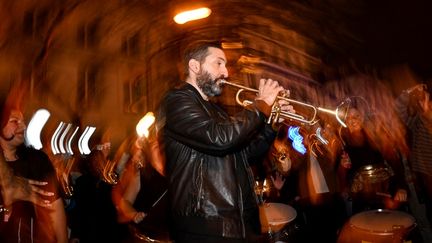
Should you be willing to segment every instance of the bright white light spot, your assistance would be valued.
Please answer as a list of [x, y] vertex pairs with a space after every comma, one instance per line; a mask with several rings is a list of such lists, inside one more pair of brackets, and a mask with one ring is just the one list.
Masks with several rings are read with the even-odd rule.
[[80, 127], [76, 127], [75, 131], [73, 133], [69, 138], [68, 140], [66, 149], [70, 155], [73, 155], [74, 154], [72, 149], [72, 145], [71, 144], [73, 139], [77, 132], [79, 128]]
[[327, 145], [328, 145], [329, 142], [321, 135], [321, 129], [322, 131], [321, 127], [318, 127], [316, 130], [316, 135], [318, 139], [322, 144]]
[[59, 149], [61, 153], [65, 154], [66, 152], [66, 150], [64, 144], [64, 140], [68, 132], [72, 125], [73, 124], [68, 124], [64, 131], [63, 130], [61, 137], [60, 135], [59, 145]]
[[153, 113], [152, 112], [148, 112], [138, 123], [136, 126], [136, 131], [139, 137], [145, 136], [147, 138], [149, 135], [149, 130], [148, 130], [155, 121], [155, 117]]
[[38, 150], [42, 148], [43, 146], [40, 138], [41, 132], [44, 126], [48, 120], [50, 116], [50, 112], [48, 110], [44, 109], [39, 109], [33, 116], [28, 125], [25, 135], [26, 144]]
[[54, 155], [59, 154], [57, 153], [61, 153], [60, 152], [57, 145], [57, 139], [59, 132], [63, 129], [64, 123], [62, 122], [60, 122], [53, 135], [51, 139], [51, 148]]
[[178, 14], [174, 17], [174, 21], [178, 24], [183, 24], [190, 21], [201, 19], [208, 17], [211, 13], [211, 11], [209, 8], [203, 7], [204, 8], [200, 8], [192, 10], [182, 12]]
[[86, 155], [90, 154], [91, 150], [89, 149], [88, 142], [90, 138], [96, 129], [96, 127], [86, 127], [85, 131], [84, 131], [79, 140], [78, 144], [79, 150], [81, 154]]

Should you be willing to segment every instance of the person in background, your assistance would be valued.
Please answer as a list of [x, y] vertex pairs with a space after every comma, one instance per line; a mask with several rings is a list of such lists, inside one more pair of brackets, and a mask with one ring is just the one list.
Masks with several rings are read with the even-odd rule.
[[265, 175], [257, 175], [261, 178], [264, 177], [267, 183], [271, 182], [268, 188], [268, 201], [284, 203], [294, 205], [296, 200], [298, 199], [298, 172], [305, 162], [304, 156], [299, 152], [294, 150], [289, 142], [288, 135], [288, 128], [285, 126], [279, 129], [278, 134], [271, 147], [264, 162], [264, 167]]
[[130, 234], [129, 241], [133, 242], [141, 239], [145, 239], [166, 242], [170, 241], [168, 226], [168, 215], [169, 210], [166, 192], [167, 192], [167, 184], [164, 167], [165, 163], [164, 157], [160, 150], [157, 140], [153, 138], [138, 138], [134, 146], [133, 156], [128, 162], [119, 183], [113, 191], [113, 197], [116, 204], [119, 223], [128, 224]]
[[[168, 92], [160, 104], [159, 121], [165, 121], [159, 129], [166, 158], [166, 174], [168, 181], [168, 193], [171, 211], [172, 235], [175, 242], [257, 242], [261, 239], [258, 203], [254, 190], [254, 178], [248, 161], [257, 161], [265, 155], [276, 135], [276, 131], [266, 121], [271, 115], [271, 109], [279, 93], [284, 90], [277, 81], [270, 79], [261, 79], [255, 101], [238, 114], [231, 116], [212, 101], [212, 97], [220, 95], [222, 91], [221, 80], [228, 77], [228, 71], [226, 67], [227, 59], [219, 43], [202, 42], [190, 44], [184, 54], [185, 84]], [[279, 100], [278, 104], [282, 110], [294, 112], [287, 102]]]
[[[348, 111], [346, 119], [347, 128], [340, 127], [340, 135], [343, 147], [339, 156], [340, 166], [340, 180], [344, 196], [352, 198], [352, 212], [347, 216], [366, 210], [381, 208], [399, 208], [401, 204], [407, 201], [407, 186], [405, 180], [403, 167], [400, 156], [396, 151], [384, 148], [385, 144], [379, 144], [376, 142], [380, 136], [386, 136], [380, 130], [373, 126], [379, 123], [373, 122], [373, 117], [369, 109], [362, 109], [362, 102], [354, 102]], [[365, 172], [372, 173], [372, 178], [361, 178]], [[376, 185], [371, 188], [371, 184]], [[384, 172], [386, 176], [382, 176]]]
[[288, 171], [284, 170], [282, 165], [271, 174], [272, 185], [276, 189], [278, 196], [272, 199], [277, 202], [289, 204], [295, 208], [297, 212], [297, 217], [294, 223], [297, 225], [298, 231], [289, 233], [291, 238], [301, 242], [336, 242], [338, 232], [346, 219], [344, 204], [341, 195], [337, 172], [338, 165], [336, 157], [340, 149], [341, 145], [338, 138], [335, 133], [335, 126], [331, 123], [323, 123], [321, 120], [317, 125], [301, 128], [299, 134], [304, 137], [302, 143], [304, 150], [299, 149], [294, 149], [289, 133], [293, 127], [284, 132], [280, 139], [277, 139], [273, 145], [271, 156], [278, 159], [271, 164], [290, 164]]
[[398, 97], [396, 101], [396, 106], [397, 112], [401, 119], [406, 125], [410, 132], [409, 140], [410, 148], [409, 161], [413, 172], [415, 173], [416, 183], [420, 190], [425, 201], [427, 218], [432, 223], [432, 151], [431, 147], [432, 143], [432, 108], [430, 99], [430, 95], [425, 84], [418, 84], [402, 92]]
[[117, 223], [117, 218], [116, 209], [111, 197], [113, 187], [117, 182], [111, 175], [110, 167], [112, 162], [108, 158], [111, 148], [110, 142], [103, 139], [98, 139], [97, 136], [93, 139], [97, 145], [92, 147], [91, 153], [78, 162], [82, 175], [77, 178], [74, 188], [73, 199], [75, 203], [75, 207], [70, 212], [71, 241], [83, 243], [90, 242], [122, 242], [125, 236], [126, 230], [122, 229], [121, 225]]
[[[66, 223], [66, 218], [64, 209], [63, 200], [60, 195], [60, 188], [53, 165], [46, 154], [42, 151], [25, 146], [24, 139], [26, 128], [26, 124], [19, 104], [14, 100], [9, 99], [5, 103], [2, 110], [0, 138], [0, 144], [2, 151], [1, 161], [4, 160], [13, 175], [26, 180], [32, 185], [35, 181], [45, 193], [37, 200], [33, 195], [33, 199], [27, 200], [16, 200], [7, 206], [0, 223], [0, 242], [68, 242]], [[49, 207], [45, 207], [39, 206], [38, 200], [42, 200], [45, 204], [49, 204]], [[28, 186], [26, 191], [29, 192], [31, 186]], [[2, 187], [2, 192], [9, 189]], [[34, 187], [33, 190], [39, 190]]]

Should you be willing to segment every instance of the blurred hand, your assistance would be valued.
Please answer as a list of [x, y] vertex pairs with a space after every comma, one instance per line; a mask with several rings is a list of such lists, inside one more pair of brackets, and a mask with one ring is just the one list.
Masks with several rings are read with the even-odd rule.
[[[288, 101], [280, 99], [277, 101], [277, 105], [279, 105], [281, 112], [284, 112], [295, 113], [295, 111], [292, 105], [290, 105]], [[280, 123], [284, 121], [286, 119], [280, 116], [278, 120], [278, 123]]]
[[393, 199], [396, 201], [405, 202], [407, 201], [407, 191], [403, 189], [398, 189]]
[[285, 89], [281, 86], [280, 86], [278, 82], [271, 79], [260, 79], [259, 87], [258, 91], [259, 91], [256, 98], [258, 100], [263, 100], [267, 105], [272, 106], [275, 102], [276, 98], [280, 92], [284, 90]]
[[282, 174], [276, 171], [275, 176], [276, 177], [271, 176], [271, 179], [275, 188], [279, 191], [280, 191], [283, 186], [285, 182], [285, 179]]
[[42, 190], [39, 186], [43, 186], [47, 184], [47, 182], [44, 182], [27, 179], [21, 177], [13, 176], [9, 184], [4, 188], [3, 193], [3, 199], [6, 206], [10, 206], [14, 202], [19, 200], [28, 201], [40, 206], [48, 208], [52, 206], [49, 200], [45, 200], [40, 196], [53, 196], [54, 193]]
[[136, 212], [136, 213], [133, 219], [134, 223], [138, 224], [139, 223], [146, 217], [146, 214], [143, 212]]
[[409, 93], [413, 92], [414, 91], [426, 91], [427, 87], [426, 84], [418, 84], [414, 86], [409, 88], [410, 89], [405, 90]]
[[144, 166], [144, 163], [145, 159], [144, 154], [142, 150], [143, 149], [137, 149], [133, 155], [132, 158], [132, 160], [135, 166], [133, 167], [137, 170], [138, 170]]
[[427, 112], [429, 109], [429, 93], [427, 92], [427, 88], [426, 84], [418, 84], [406, 90], [410, 97], [410, 101], [412, 104], [410, 105], [416, 106], [421, 109], [422, 112]]

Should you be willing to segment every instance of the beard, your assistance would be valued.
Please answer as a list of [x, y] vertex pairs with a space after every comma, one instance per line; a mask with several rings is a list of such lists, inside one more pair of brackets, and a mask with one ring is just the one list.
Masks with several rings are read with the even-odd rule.
[[216, 82], [220, 79], [224, 77], [220, 77], [215, 79], [212, 78], [210, 73], [204, 70], [203, 70], [196, 76], [198, 88], [199, 87], [202, 91], [203, 93], [209, 97], [219, 96], [222, 92], [222, 87]]

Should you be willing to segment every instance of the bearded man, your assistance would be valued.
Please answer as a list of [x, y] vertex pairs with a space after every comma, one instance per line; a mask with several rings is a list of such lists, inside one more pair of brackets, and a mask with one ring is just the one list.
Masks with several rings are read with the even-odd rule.
[[286, 101], [276, 101], [277, 96], [283, 89], [277, 82], [270, 79], [260, 79], [259, 91], [254, 102], [241, 112], [232, 117], [208, 98], [222, 94], [221, 80], [228, 78], [227, 61], [224, 51], [218, 43], [201, 42], [187, 48], [184, 56], [185, 74], [186, 78], [183, 86], [168, 92], [161, 103], [159, 121], [165, 121], [160, 130], [166, 161], [166, 173], [168, 180], [168, 192], [171, 212], [172, 238], [177, 242], [258, 242], [262, 240], [261, 236], [257, 197], [254, 192], [254, 177], [249, 163], [265, 155], [276, 136], [275, 127], [265, 122], [271, 114], [271, 105], [278, 102], [282, 110], [294, 112], [292, 107]]

